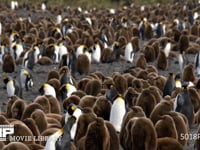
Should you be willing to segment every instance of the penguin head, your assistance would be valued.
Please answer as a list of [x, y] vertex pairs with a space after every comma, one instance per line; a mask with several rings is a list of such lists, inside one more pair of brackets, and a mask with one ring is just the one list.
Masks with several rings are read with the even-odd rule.
[[77, 107], [75, 104], [71, 103], [68, 107], [67, 110], [68, 114], [72, 116]]
[[30, 72], [31, 71], [29, 71], [26, 69], [21, 70], [23, 71], [23, 75], [26, 77], [25, 84], [24, 82], [26, 89], [27, 91], [28, 89], [33, 87], [33, 83], [32, 76]]
[[3, 81], [5, 85], [9, 82], [10, 79], [9, 78], [7, 75], [3, 75], [2, 78]]
[[56, 93], [54, 87], [47, 83], [45, 83], [40, 87], [39, 91], [41, 95], [53, 95], [51, 96], [56, 97]]

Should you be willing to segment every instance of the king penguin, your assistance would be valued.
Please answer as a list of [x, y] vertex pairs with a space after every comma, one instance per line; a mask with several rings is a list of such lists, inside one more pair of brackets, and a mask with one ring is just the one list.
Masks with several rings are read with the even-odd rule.
[[133, 61], [134, 55], [133, 47], [131, 42], [128, 42], [125, 48], [125, 55], [124, 53], [125, 57], [124, 55], [126, 61], [130, 63], [134, 62]]
[[188, 57], [186, 56], [184, 51], [181, 51], [178, 57], [179, 66], [181, 75], [183, 72], [184, 67], [189, 63]]
[[200, 50], [195, 56], [194, 63], [195, 67], [195, 71], [198, 77], [199, 75], [200, 77], [200, 57], [199, 59], [200, 55]]
[[20, 72], [20, 81], [22, 89], [24, 89], [25, 87], [26, 91], [28, 91], [33, 87], [33, 83], [32, 74], [30, 70], [26, 68], [22, 68]]
[[125, 115], [126, 111], [125, 101], [122, 96], [121, 94], [118, 94], [117, 98], [114, 101], [111, 107], [110, 115], [109, 120], [116, 130], [118, 132], [122, 131], [121, 130], [121, 127], [124, 115]]
[[70, 150], [71, 148], [71, 135], [70, 130], [71, 132], [72, 127], [76, 121], [76, 118], [74, 116], [70, 116], [72, 117], [69, 117], [67, 123], [65, 123], [64, 128], [64, 132], [61, 138], [61, 140], [56, 141], [55, 148], [56, 146], [56, 150]]
[[72, 103], [68, 106], [67, 111], [65, 117], [65, 123], [68, 122], [68, 118], [72, 116], [73, 116], [77, 119], [76, 120], [72, 127], [70, 132], [71, 136], [71, 139], [74, 140], [77, 128], [77, 125], [79, 117], [82, 115], [82, 110], [79, 106]]
[[73, 85], [69, 83], [65, 83], [67, 84], [62, 85], [60, 89], [61, 95], [62, 100], [63, 100], [68, 97], [74, 92], [77, 91], [76, 87]]
[[167, 80], [164, 86], [163, 93], [163, 97], [167, 96], [167, 95], [171, 96], [171, 94], [175, 87], [175, 83], [174, 74], [173, 73], [169, 73]]
[[72, 127], [76, 120], [76, 118], [72, 116], [70, 117], [69, 117], [67, 122], [65, 123], [64, 127], [60, 129], [49, 137], [45, 145], [45, 150], [67, 150], [71, 149], [71, 136], [70, 131]]
[[175, 99], [174, 106], [174, 111], [179, 112], [183, 114], [187, 117], [190, 128], [193, 122], [194, 114], [194, 108], [192, 103], [191, 98], [190, 96], [187, 87], [188, 89], [188, 83], [183, 83], [182, 86], [183, 90], [179, 93]]
[[101, 48], [98, 42], [95, 42], [94, 45], [93, 44], [91, 48], [90, 48], [92, 53], [91, 54], [92, 63], [100, 63], [101, 57]]
[[56, 97], [56, 92], [54, 88], [54, 87], [47, 83], [45, 83], [40, 87], [39, 91], [41, 95], [50, 95], [54, 97], [55, 99]]
[[11, 97], [15, 95], [20, 97], [21, 99], [22, 97], [22, 90], [18, 81], [17, 80], [12, 78], [13, 77], [8, 77], [7, 75], [3, 75], [3, 82], [5, 83], [8, 97]]

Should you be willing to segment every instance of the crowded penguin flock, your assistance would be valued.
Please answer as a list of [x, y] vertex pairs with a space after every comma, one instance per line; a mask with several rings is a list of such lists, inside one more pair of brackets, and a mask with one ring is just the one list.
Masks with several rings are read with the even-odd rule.
[[[194, 2], [186, 3], [163, 4], [138, 6], [133, 3], [123, 5], [117, 8], [96, 8], [84, 9], [80, 7], [65, 6], [61, 7], [55, 6], [50, 6], [46, 3], [35, 5], [27, 2], [22, 4], [15, 1], [0, 5], [0, 84], [1, 103], [0, 125], [14, 125], [14, 133], [7, 135], [6, 140], [0, 142], [0, 149], [5, 150], [91, 150], [174, 150], [195, 149], [200, 150], [200, 40], [200, 4]], [[10, 137], [22, 137], [15, 139]]]

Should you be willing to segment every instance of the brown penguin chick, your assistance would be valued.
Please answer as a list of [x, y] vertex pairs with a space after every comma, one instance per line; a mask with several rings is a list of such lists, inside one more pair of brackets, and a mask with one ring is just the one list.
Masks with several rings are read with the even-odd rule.
[[125, 78], [120, 74], [117, 73], [116, 75], [113, 75], [113, 78], [114, 84], [118, 92], [122, 95], [124, 95], [125, 92], [128, 87], [127, 83], [126, 78]]
[[52, 79], [51, 79], [46, 82], [51, 85], [53, 87], [54, 87], [56, 94], [57, 99], [59, 100], [60, 96], [60, 90], [59, 90], [61, 85], [59, 79], [54, 79], [56, 78]]
[[193, 122], [199, 125], [200, 123], [200, 108], [195, 114], [195, 122]]
[[163, 99], [161, 95], [161, 91], [155, 86], [149, 86], [148, 88], [150, 91], [154, 96], [156, 100], [157, 105], [162, 99]]
[[7, 117], [1, 114], [0, 117], [0, 124], [3, 125], [8, 125], [9, 123], [8, 119], [6, 118]]
[[165, 51], [160, 51], [159, 56], [158, 54], [157, 64], [157, 68], [161, 70], [165, 70], [164, 71], [168, 69], [168, 60], [164, 52]]
[[74, 95], [79, 97], [80, 98], [84, 97], [85, 95], [86, 97], [86, 93], [85, 92], [81, 90], [78, 90], [74, 92], [70, 95]]
[[93, 79], [89, 81], [88, 82], [85, 87], [84, 92], [85, 90], [86, 94], [94, 96], [95, 96], [99, 95], [97, 94], [100, 93], [102, 85], [103, 84], [99, 81], [101, 80]]
[[139, 93], [132, 87], [128, 87], [128, 88], [125, 93], [124, 96], [124, 98], [129, 108], [131, 108], [131, 107], [136, 105], [137, 99], [139, 95]]
[[84, 91], [87, 84], [91, 79], [86, 77], [84, 78], [79, 81], [78, 80], [77, 87], [78, 89]]
[[125, 128], [126, 130], [126, 126], [131, 118], [138, 117], [144, 117], [146, 116], [144, 112], [140, 106], [134, 106], [132, 107], [131, 107], [127, 113], [125, 115], [123, 119], [122, 125], [119, 137], [120, 139], [120, 143], [123, 148], [126, 148], [125, 141], [125, 137], [130, 133], [126, 132]]
[[[40, 136], [47, 137], [53, 134], [59, 130], [59, 128], [48, 128], [40, 134], [42, 135]], [[41, 145], [44, 146], [45, 146], [46, 142], [47, 141], [41, 141]]]
[[152, 46], [155, 52], [155, 58], [157, 58], [161, 50], [160, 49], [160, 43], [157, 41], [156, 41], [152, 43]]
[[80, 74], [88, 74], [90, 72], [91, 64], [89, 59], [87, 55], [83, 54], [80, 54], [77, 59], [77, 72]]
[[78, 142], [84, 135], [85, 137], [89, 124], [94, 121], [95, 121], [96, 117], [96, 116], [92, 111], [91, 109], [85, 108], [84, 109], [89, 112], [84, 112], [79, 118], [77, 124], [77, 128], [76, 133], [74, 138], [74, 142], [76, 146], [78, 146]]
[[60, 123], [61, 122], [63, 117], [61, 114], [49, 113], [48, 114], [47, 112], [46, 117], [51, 118], [57, 119]]
[[95, 96], [89, 95], [87, 95], [85, 96], [80, 99], [79, 106], [83, 108], [85, 107], [89, 107], [92, 108], [95, 103], [97, 98]]
[[139, 51], [140, 49], [139, 38], [137, 37], [132, 37], [131, 41], [133, 48], [135, 51]]
[[125, 149], [129, 150], [133, 149], [137, 149], [139, 150], [141, 149], [156, 150], [157, 144], [157, 137], [155, 129], [151, 120], [145, 117], [132, 117], [134, 118], [130, 119], [126, 126], [126, 133], [128, 133], [124, 140], [125, 145]]
[[162, 115], [164, 116], [160, 116], [160, 121], [159, 119], [155, 125], [155, 127], [157, 135], [158, 138], [165, 137], [169, 137], [173, 138], [178, 139], [178, 136], [176, 128], [174, 121], [172, 117], [168, 115]]
[[45, 113], [50, 113], [51, 109], [51, 108], [48, 98], [46, 96], [42, 95], [43, 96], [37, 96], [34, 100], [33, 102], [41, 105], [42, 106]]
[[47, 123], [48, 123], [48, 127], [50, 126], [52, 126], [50, 127], [55, 126], [59, 128], [62, 128], [61, 123], [61, 122], [54, 118], [50, 117], [46, 117]]
[[150, 115], [150, 118], [155, 125], [156, 123], [160, 118], [160, 116], [164, 116], [163, 115], [167, 114], [172, 110], [173, 106], [172, 102], [164, 100], [161, 101], [161, 102], [156, 105]]
[[141, 80], [143, 79], [136, 78], [134, 79], [133, 79], [131, 83], [131, 87], [133, 87], [134, 88], [136, 92], [141, 93], [143, 89], [143, 82]]
[[162, 91], [163, 91], [166, 81], [166, 78], [164, 76], [160, 75], [158, 77], [154, 78], [152, 82], [154, 82], [152, 84], [157, 87]]
[[22, 116], [21, 119], [22, 120], [23, 120], [30, 117], [31, 113], [35, 111], [37, 109], [43, 110], [43, 108], [40, 104], [34, 103], [30, 103], [30, 104], [26, 106]]
[[[29, 135], [31, 139], [33, 139], [33, 134], [32, 132], [26, 124], [21, 121], [17, 120], [16, 121], [12, 121], [10, 124], [14, 125], [14, 133], [10, 135], [13, 137], [16, 136], [25, 136], [29, 137]], [[22, 138], [23, 139], [18, 140], [21, 142], [25, 144], [31, 144], [35, 142], [33, 140], [26, 140]]]
[[9, 144], [5, 145], [4, 146], [2, 149], [3, 150], [30, 150], [28, 146], [25, 144], [21, 142], [10, 142]]
[[149, 89], [144, 89], [140, 95], [139, 95], [137, 99], [136, 106], [138, 106], [142, 107], [142, 108], [144, 111], [147, 117], [149, 117], [152, 111], [156, 105], [157, 103], [156, 104], [156, 99], [154, 95], [151, 93]]
[[146, 70], [142, 70], [138, 72], [137, 77], [137, 78], [145, 80], [149, 79], [148, 78], [148, 72]]
[[50, 105], [51, 110], [49, 111], [52, 113], [60, 114], [61, 112], [60, 104], [58, 100], [54, 97], [50, 95], [47, 96], [46, 94], [47, 99], [48, 98]]
[[42, 144], [37, 144], [35, 143], [33, 144], [27, 144], [27, 146], [28, 146], [30, 150], [40, 150], [44, 149], [44, 146], [40, 145]]
[[34, 120], [36, 125], [37, 125], [40, 132], [41, 134], [46, 128], [47, 130], [48, 124], [48, 123], [45, 115], [43, 111], [39, 109], [36, 109], [35, 111], [31, 113], [30, 117]]
[[80, 99], [80, 97], [75, 95], [72, 95], [70, 96], [65, 99], [64, 98], [63, 104], [63, 108], [68, 108], [68, 106], [72, 103], [76, 105], [79, 105]]
[[56, 70], [50, 70], [48, 73], [47, 81], [51, 80], [49, 79], [54, 79], [54, 78], [59, 80], [60, 76], [58, 71]]
[[190, 63], [184, 67], [183, 72], [182, 78], [184, 78], [181, 80], [185, 81], [189, 81], [194, 82], [195, 80], [194, 68], [192, 64]]
[[16, 67], [15, 62], [13, 57], [9, 52], [7, 55], [6, 53], [3, 59], [2, 70], [2, 71], [6, 73], [10, 73], [14, 72]]
[[179, 143], [180, 143], [184, 146], [186, 146], [187, 142], [187, 139], [183, 139], [182, 136], [183, 135], [184, 135], [188, 134], [188, 130], [186, 124], [185, 126], [184, 118], [183, 120], [182, 116], [179, 115], [179, 113], [172, 111], [170, 112], [169, 113], [169, 114], [172, 118], [174, 121], [178, 137], [178, 139]]
[[112, 50], [113, 49], [108, 48], [104, 48], [102, 51], [101, 58], [101, 62], [104, 63], [110, 63], [114, 61], [115, 60], [115, 56]]
[[12, 114], [11, 110], [13, 109], [11, 109], [14, 102], [19, 99], [17, 96], [13, 96], [8, 99], [7, 108], [6, 114], [7, 118], [12, 118]]
[[4, 149], [3, 148], [5, 144], [3, 141], [0, 141], [0, 149]]
[[162, 138], [158, 138], [157, 141], [157, 149], [162, 150], [184, 150], [184, 148], [176, 139], [168, 137], [164, 137]]
[[[32, 132], [33, 136], [37, 137], [40, 136], [40, 132], [37, 125], [36, 125], [34, 120], [31, 118], [27, 118], [22, 121], [26, 124], [26, 125]], [[42, 142], [38, 141], [36, 141], [34, 142], [39, 144]]]
[[109, 120], [110, 115], [111, 105], [112, 105], [110, 101], [107, 100], [105, 96], [100, 96], [100, 98], [99, 96], [93, 106], [93, 109], [94, 113], [98, 116], [96, 117], [101, 117], [105, 120]]
[[189, 89], [188, 87], [188, 91], [191, 98], [191, 99], [194, 109], [195, 114], [199, 109], [200, 105], [200, 97], [197, 91], [194, 87], [190, 87]]
[[184, 30], [183, 30], [178, 42], [178, 46], [180, 51], [180, 53], [186, 50], [189, 46], [189, 42], [188, 31]]
[[127, 85], [128, 87], [132, 86], [132, 82], [131, 84], [132, 80], [134, 80], [136, 78], [129, 73], [124, 73], [123, 75], [124, 79], [125, 77], [127, 81]]
[[89, 124], [87, 131], [84, 137], [80, 139], [79, 143], [83, 143], [83, 145], [78, 144], [78, 148], [82, 149], [93, 150], [100, 150], [104, 149], [105, 150], [109, 150], [110, 148], [110, 137], [109, 132], [107, 128], [103, 119], [99, 117], [100, 118], [96, 118], [93, 122]]
[[26, 106], [26, 102], [25, 104], [24, 100], [22, 100], [18, 99], [20, 100], [16, 100], [13, 104], [11, 108], [12, 118], [19, 119], [20, 120], [22, 116], [22, 115], [24, 112]]
[[145, 69], [147, 65], [147, 62], [145, 57], [144, 54], [140, 54], [136, 61], [136, 67], [141, 67], [139, 68]]
[[199, 136], [200, 132], [200, 126], [199, 124], [196, 132], [197, 136], [197, 138], [195, 140], [194, 148], [198, 150], [200, 149], [200, 140]]
[[120, 147], [120, 143], [118, 135], [114, 127], [109, 121], [105, 121], [107, 129], [108, 129], [110, 137], [110, 150], [115, 149], [117, 150], [121, 148], [118, 147]]
[[42, 65], [52, 65], [53, 64], [53, 60], [46, 56], [44, 56], [40, 58], [37, 62], [37, 64]]
[[144, 55], [145, 57], [147, 62], [153, 62], [155, 59], [155, 52], [152, 46], [148, 45], [146, 47], [145, 45], [144, 51]]

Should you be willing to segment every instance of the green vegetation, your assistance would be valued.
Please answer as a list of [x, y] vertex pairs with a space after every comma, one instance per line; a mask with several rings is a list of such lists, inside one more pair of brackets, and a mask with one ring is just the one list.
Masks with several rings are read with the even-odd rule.
[[[47, 5], [55, 6], [59, 6], [64, 7], [69, 6], [76, 7], [80, 6], [83, 8], [90, 8], [94, 7], [99, 8], [116, 8], [126, 3], [134, 3], [138, 5], [153, 5], [159, 3], [165, 4], [167, 3], [171, 3], [179, 0], [46, 0], [47, 1], [48, 1]], [[36, 4], [34, 5], [40, 4], [45, 1], [45, 0], [16, 0], [21, 4], [22, 3], [29, 3]], [[0, 2], [10, 3], [11, 0], [0, 0]]]

